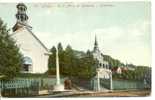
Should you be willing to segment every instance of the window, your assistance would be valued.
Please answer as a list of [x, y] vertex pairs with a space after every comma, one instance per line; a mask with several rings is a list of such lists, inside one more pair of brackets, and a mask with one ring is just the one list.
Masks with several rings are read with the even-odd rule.
[[102, 66], [101, 62], [100, 64], [100, 68]]
[[29, 71], [29, 65], [25, 64], [23, 64], [23, 70], [25, 71]]
[[26, 72], [30, 71], [30, 67], [32, 66], [32, 59], [31, 58], [26, 56], [26, 57], [23, 58], [23, 71], [28, 71]]

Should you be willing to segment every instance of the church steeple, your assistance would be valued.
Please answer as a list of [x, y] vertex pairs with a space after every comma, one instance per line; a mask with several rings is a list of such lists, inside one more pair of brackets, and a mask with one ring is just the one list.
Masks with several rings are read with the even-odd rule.
[[17, 20], [17, 21], [13, 28], [13, 32], [17, 30], [22, 27], [26, 27], [30, 29], [33, 28], [27, 24], [28, 20], [28, 17], [26, 13], [27, 9], [26, 5], [23, 3], [18, 3], [16, 7], [17, 9], [17, 14], [15, 16]]
[[97, 36], [95, 34], [95, 40], [94, 47], [94, 51], [98, 50], [99, 48], [98, 47]]
[[98, 46], [97, 38], [95, 34], [95, 41], [94, 45], [97, 46]]

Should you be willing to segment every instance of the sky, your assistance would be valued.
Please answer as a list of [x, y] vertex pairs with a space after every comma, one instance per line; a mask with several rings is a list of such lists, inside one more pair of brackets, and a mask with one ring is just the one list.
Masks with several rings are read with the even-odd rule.
[[[131, 63], [137, 65], [142, 65], [151, 66], [151, 2], [107, 2], [99, 3], [95, 3], [26, 3], [27, 7], [28, 7], [27, 11], [27, 15], [29, 16], [28, 24], [33, 27], [32, 31], [49, 49], [53, 46], [56, 46], [60, 41], [64, 48], [69, 44], [74, 49], [82, 51], [93, 50], [95, 35], [96, 35], [101, 52], [106, 55], [109, 55], [125, 63]], [[12, 28], [16, 21], [15, 15], [17, 12], [16, 3], [0, 3], [0, 16], [5, 23], [7, 23], [8, 28]]]

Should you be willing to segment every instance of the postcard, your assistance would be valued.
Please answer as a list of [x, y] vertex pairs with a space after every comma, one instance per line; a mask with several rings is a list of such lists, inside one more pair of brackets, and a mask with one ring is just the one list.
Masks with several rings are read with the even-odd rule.
[[151, 71], [152, 73], [151, 59], [151, 2], [133, 1], [129, 1], [125, 2], [121, 1], [119, 2], [59, 2], [29, 3], [25, 2], [11, 3], [0, 3], [0, 96], [9, 98], [16, 97], [24, 98], [31, 97], [51, 97], [49, 98], [58, 97], [142, 97], [151, 95]]

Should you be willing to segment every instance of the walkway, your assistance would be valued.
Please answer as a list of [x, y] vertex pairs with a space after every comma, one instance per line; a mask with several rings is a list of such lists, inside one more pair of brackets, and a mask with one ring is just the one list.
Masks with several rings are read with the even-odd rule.
[[145, 90], [140, 91], [136, 90], [132, 91], [134, 90], [130, 91], [117, 91], [109, 92], [111, 91], [107, 92], [100, 92], [86, 91], [79, 92], [77, 91], [67, 92], [63, 92], [55, 94], [48, 95], [38, 96], [37, 97], [51, 98], [52, 97], [130, 97], [145, 96], [149, 96], [151, 93], [151, 91], [147, 90]]

